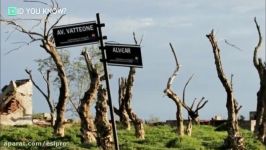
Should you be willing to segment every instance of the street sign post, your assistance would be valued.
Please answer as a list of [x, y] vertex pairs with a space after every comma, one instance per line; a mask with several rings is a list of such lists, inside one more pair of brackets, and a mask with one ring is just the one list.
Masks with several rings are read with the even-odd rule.
[[57, 48], [61, 48], [73, 46], [84, 45], [88, 43], [96, 43], [100, 40], [99, 39], [97, 28], [97, 25], [95, 21], [90, 21], [92, 22], [85, 22], [81, 23], [58, 26], [57, 26], [53, 28], [53, 35], [55, 42], [55, 44]]
[[102, 32], [101, 28], [105, 26], [100, 21], [100, 16], [98, 12], [96, 15], [97, 21], [97, 25], [99, 36], [100, 45], [99, 49], [101, 49], [102, 55], [102, 61], [104, 69], [105, 75], [106, 86], [108, 95], [108, 100], [110, 112], [111, 121], [112, 125], [113, 133], [115, 148], [117, 150], [119, 150], [119, 146], [117, 134], [116, 126], [114, 118], [114, 111], [112, 103], [110, 87], [109, 82], [108, 70], [107, 68], [105, 52], [104, 53], [105, 48], [104, 46]]
[[110, 65], [123, 66], [127, 66], [142, 67], [142, 60], [141, 53], [141, 49], [139, 45], [121, 44], [110, 43], [106, 43], [105, 45], [106, 53], [106, 60], [109, 66]]
[[99, 48], [102, 53], [102, 61], [104, 69], [105, 74], [106, 87], [108, 95], [108, 101], [110, 110], [110, 114], [114, 139], [115, 149], [119, 150], [119, 146], [117, 134], [116, 126], [114, 118], [114, 113], [111, 96], [109, 81], [108, 71], [107, 67], [107, 63], [110, 65], [127, 66], [142, 67], [141, 49], [139, 45], [122, 44], [108, 43], [104, 44], [103, 40], [108, 38], [102, 35], [102, 30], [100, 29], [106, 25], [100, 22], [100, 17], [98, 12], [96, 15], [97, 21], [86, 22], [82, 23], [72, 24], [60, 26], [53, 27], [53, 35], [56, 47], [57, 48], [61, 48], [88, 44], [99, 43]]

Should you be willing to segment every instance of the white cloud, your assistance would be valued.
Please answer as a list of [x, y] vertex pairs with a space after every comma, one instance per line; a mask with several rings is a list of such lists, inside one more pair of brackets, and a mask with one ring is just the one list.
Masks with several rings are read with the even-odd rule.
[[132, 33], [132, 31], [137, 31], [149, 28], [155, 26], [155, 22], [153, 18], [133, 18], [135, 19], [129, 18], [125, 18], [127, 19], [121, 19], [113, 22], [113, 30], [120, 33]]

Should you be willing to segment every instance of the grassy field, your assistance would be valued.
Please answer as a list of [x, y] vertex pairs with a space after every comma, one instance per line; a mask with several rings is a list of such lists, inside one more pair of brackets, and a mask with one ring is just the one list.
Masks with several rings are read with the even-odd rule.
[[[118, 124], [118, 133], [120, 148], [122, 150], [189, 150], [204, 150], [219, 149], [223, 150], [223, 140], [227, 134], [225, 131], [215, 131], [215, 128], [211, 126], [193, 126], [193, 132], [191, 137], [185, 136], [181, 138], [178, 138], [175, 133], [175, 128], [165, 125], [153, 126], [147, 125], [145, 126], [146, 138], [145, 140], [137, 140], [134, 136], [134, 129], [128, 131], [121, 129]], [[52, 129], [49, 127], [27, 126], [28, 127], [2, 127], [1, 130], [0, 142], [1, 146], [0, 149], [2, 150], [33, 149], [31, 150], [50, 149], [67, 149], [71, 150], [88, 149], [96, 150], [97, 149], [96, 145], [87, 146], [80, 144], [79, 133], [79, 125], [69, 125], [66, 129], [66, 136], [63, 138], [52, 138]], [[53, 146], [48, 147], [28, 146], [7, 146], [7, 142], [20, 142], [28, 143], [33, 141], [43, 143], [44, 141], [53, 143], [51, 142], [65, 142], [66, 146], [61, 146], [57, 147]], [[253, 138], [252, 133], [246, 130], [241, 130], [245, 138], [247, 150], [265, 150], [266, 148], [258, 141]]]

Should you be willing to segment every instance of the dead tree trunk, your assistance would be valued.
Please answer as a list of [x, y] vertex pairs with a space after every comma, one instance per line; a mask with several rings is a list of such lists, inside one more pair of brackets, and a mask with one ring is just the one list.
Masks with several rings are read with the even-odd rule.
[[266, 64], [263, 64], [261, 58], [258, 58], [258, 53], [260, 46], [261, 48], [262, 41], [262, 37], [261, 33], [260, 28], [256, 20], [256, 18], [254, 18], [254, 22], [255, 22], [259, 37], [259, 41], [258, 41], [257, 45], [254, 50], [253, 61], [253, 63], [255, 67], [258, 72], [260, 80], [260, 87], [258, 92], [257, 93], [257, 103], [256, 116], [256, 120], [255, 133], [258, 138], [259, 139], [263, 142], [266, 143], [266, 138], [265, 140], [266, 132], [266, 112], [265, 108], [266, 104]]
[[124, 98], [126, 90], [126, 87], [127, 83], [126, 78], [119, 78], [119, 82], [118, 80], [119, 86], [119, 92], [118, 90], [119, 98], [119, 109], [118, 109], [114, 107], [114, 112], [120, 117], [120, 121], [122, 125], [126, 130], [130, 130], [131, 129], [130, 120], [130, 119], [127, 113], [126, 108], [126, 104], [124, 100], [125, 100]]
[[241, 150], [245, 149], [244, 146], [244, 138], [240, 135], [239, 130], [237, 115], [241, 107], [242, 106], [238, 107], [238, 104], [233, 94], [233, 87], [232, 82], [232, 80], [230, 85], [230, 83], [226, 77], [223, 70], [222, 65], [220, 53], [220, 50], [214, 35], [214, 31], [212, 30], [210, 34], [206, 35], [210, 42], [212, 46], [215, 62], [217, 73], [220, 80], [227, 94], [227, 100], [226, 105], [228, 113], [228, 129], [227, 127], [228, 136], [225, 140], [225, 146], [232, 149], [237, 150]]
[[45, 81], [46, 82], [47, 94], [39, 87], [33, 79], [31, 72], [31, 70], [27, 70], [27, 68], [25, 71], [29, 76], [33, 84], [36, 88], [44, 97], [48, 105], [50, 110], [51, 122], [51, 124], [52, 128], [55, 124], [55, 116], [56, 118], [55, 109], [56, 111], [54, 101], [52, 101], [51, 96], [51, 92], [50, 88], [51, 90], [50, 81], [50, 72], [51, 71], [47, 70], [47, 74], [46, 79], [42, 73], [41, 73], [43, 77], [43, 78]]
[[55, 110], [56, 112], [55, 104], [51, 97], [51, 93], [50, 78], [50, 70], [47, 70], [46, 79], [44, 75], [43, 76], [44, 81], [45, 79], [47, 89], [47, 93], [49, 104], [50, 111], [51, 121], [51, 126], [54, 126], [55, 125], [56, 117]]
[[97, 144], [104, 150], [112, 150], [113, 148], [112, 129], [108, 119], [108, 102], [107, 91], [100, 86], [98, 90], [98, 97], [95, 108], [96, 108], [96, 112], [95, 123], [97, 130]]
[[42, 47], [50, 54], [54, 61], [55, 62], [58, 73], [59, 78], [61, 83], [61, 86], [59, 90], [59, 97], [58, 102], [56, 108], [56, 112], [57, 112], [55, 124], [54, 129], [54, 134], [57, 136], [63, 137], [64, 135], [64, 115], [67, 99], [69, 95], [68, 81], [63, 62], [55, 47], [53, 43], [47, 39], [46, 40], [42, 40], [42, 43], [41, 47]]
[[265, 91], [266, 79], [265, 81], [266, 77], [266, 68], [264, 71], [264, 80], [263, 85], [264, 83], [264, 89], [262, 93], [263, 103], [264, 108], [263, 111], [263, 119], [262, 123], [263, 122], [260, 128], [261, 129], [259, 135], [259, 139], [261, 139], [261, 140], [264, 144], [265, 146], [266, 144], [266, 108], [265, 110], [266, 102], [266, 89]]
[[168, 80], [166, 89], [164, 91], [165, 94], [171, 99], [175, 102], [177, 109], [176, 115], [177, 127], [177, 133], [179, 136], [183, 136], [184, 134], [183, 118], [182, 115], [182, 102], [180, 98], [172, 91], [171, 86], [173, 82], [177, 75], [177, 73], [179, 70], [179, 64], [173, 47], [171, 43], [170, 42], [170, 46], [173, 53], [176, 64], [176, 68], [173, 73]]
[[96, 131], [93, 117], [90, 111], [90, 109], [96, 97], [97, 91], [99, 87], [100, 82], [100, 78], [99, 74], [97, 70], [92, 63], [92, 61], [89, 55], [86, 51], [84, 51], [80, 54], [84, 56], [87, 66], [90, 77], [90, 85], [89, 89], [85, 92], [83, 97], [80, 101], [80, 105], [78, 109], [78, 111], [81, 121], [81, 129], [80, 127], [81, 135], [81, 142], [84, 144], [89, 144], [96, 143]]
[[188, 123], [185, 131], [186, 135], [191, 136], [193, 128], [192, 125], [192, 120], [189, 116], [188, 119]]
[[121, 101], [122, 102], [126, 103], [125, 104], [126, 111], [129, 117], [134, 125], [135, 129], [135, 136], [140, 139], [145, 139], [145, 133], [144, 128], [143, 121], [139, 118], [137, 116], [132, 110], [131, 106], [132, 94], [132, 89], [134, 81], [135, 75], [136, 72], [135, 67], [130, 67], [130, 69], [129, 73], [126, 83], [125, 95]]
[[[139, 118], [137, 116], [132, 110], [131, 106], [132, 94], [132, 89], [134, 81], [136, 71], [135, 67], [130, 67], [130, 72], [129, 70], [128, 78], [126, 79], [121, 78], [119, 81], [119, 110], [115, 108], [114, 108], [116, 115], [117, 113], [120, 117], [120, 120], [126, 129], [130, 130], [130, 119], [134, 125], [135, 129], [135, 134], [137, 138], [141, 139], [145, 139], [145, 133], [144, 128], [143, 121]], [[133, 33], [133, 36], [136, 46], [138, 43], [136, 39], [135, 33]], [[142, 40], [141, 38], [140, 43], [141, 45]]]

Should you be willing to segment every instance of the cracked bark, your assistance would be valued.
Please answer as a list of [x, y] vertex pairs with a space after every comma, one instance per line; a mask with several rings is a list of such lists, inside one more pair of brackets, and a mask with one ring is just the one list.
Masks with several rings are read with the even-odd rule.
[[92, 105], [95, 100], [99, 86], [100, 82], [100, 78], [99, 74], [97, 70], [92, 63], [92, 61], [88, 53], [89, 52], [84, 51], [80, 54], [84, 56], [87, 66], [90, 77], [90, 86], [88, 90], [85, 93], [83, 97], [80, 101], [80, 105], [78, 109], [78, 111], [81, 121], [81, 129], [80, 127], [81, 135], [81, 142], [84, 144], [89, 144], [96, 143], [96, 135], [97, 135], [93, 117], [91, 113], [90, 109]]
[[145, 132], [144, 128], [143, 121], [139, 118], [137, 116], [133, 111], [131, 107], [132, 93], [132, 89], [134, 81], [136, 71], [135, 67], [130, 67], [129, 75], [128, 76], [126, 86], [125, 92], [125, 96], [123, 97], [122, 102], [125, 102], [125, 105], [126, 111], [134, 126], [135, 130], [135, 136], [140, 139], [145, 139]]
[[112, 129], [108, 119], [108, 98], [106, 89], [102, 88], [102, 86], [100, 86], [98, 90], [98, 97], [95, 108], [96, 108], [96, 114], [95, 123], [97, 130], [97, 144], [104, 150], [111, 150], [114, 148], [113, 146]]
[[118, 110], [115, 106], [114, 108], [114, 112], [119, 116], [121, 124], [122, 124], [123, 128], [127, 129], [125, 130], [129, 130], [131, 129], [130, 120], [130, 119], [127, 113], [126, 108], [126, 102], [124, 98], [126, 90], [126, 87], [127, 83], [126, 78], [119, 78], [118, 85], [119, 83], [119, 92], [118, 90], [119, 98], [119, 108]]

